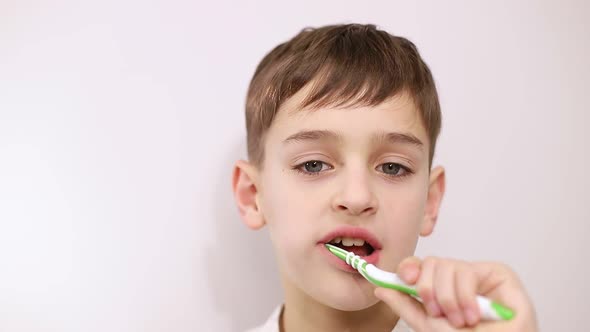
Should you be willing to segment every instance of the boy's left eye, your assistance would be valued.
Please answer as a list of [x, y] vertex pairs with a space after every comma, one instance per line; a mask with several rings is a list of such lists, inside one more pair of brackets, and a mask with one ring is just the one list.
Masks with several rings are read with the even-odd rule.
[[389, 175], [396, 176], [401, 176], [405, 175], [409, 173], [409, 169], [407, 167], [400, 165], [402, 164], [395, 163], [389, 162], [391, 163], [385, 163], [378, 166], [378, 169], [384, 173]]

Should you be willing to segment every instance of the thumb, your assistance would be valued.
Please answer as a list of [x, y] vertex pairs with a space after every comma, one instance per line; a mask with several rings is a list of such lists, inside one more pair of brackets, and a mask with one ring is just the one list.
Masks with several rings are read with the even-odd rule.
[[394, 290], [383, 288], [376, 288], [374, 292], [375, 296], [387, 304], [391, 309], [395, 313], [415, 331], [423, 331], [425, 322], [427, 317], [422, 305], [408, 295]]

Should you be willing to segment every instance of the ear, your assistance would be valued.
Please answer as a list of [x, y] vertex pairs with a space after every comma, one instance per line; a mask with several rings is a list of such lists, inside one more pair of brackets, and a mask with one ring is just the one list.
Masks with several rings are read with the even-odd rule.
[[236, 162], [233, 170], [232, 185], [234, 196], [242, 221], [251, 229], [255, 230], [261, 228], [265, 222], [258, 203], [258, 190], [256, 181], [257, 179], [257, 169], [247, 161], [240, 160]]
[[425, 209], [425, 213], [424, 215], [420, 233], [421, 236], [428, 236], [433, 232], [438, 216], [441, 203], [445, 189], [445, 169], [439, 166], [432, 169], [430, 175], [428, 194]]

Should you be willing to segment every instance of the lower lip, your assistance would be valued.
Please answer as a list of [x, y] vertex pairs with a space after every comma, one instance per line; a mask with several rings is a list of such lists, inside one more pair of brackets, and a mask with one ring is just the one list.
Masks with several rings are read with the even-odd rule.
[[[330, 252], [323, 243], [318, 244], [318, 248], [320, 251], [326, 258], [329, 264], [333, 266], [342, 271], [352, 273], [358, 273], [358, 271], [353, 268], [344, 261], [339, 258]], [[361, 257], [363, 259], [370, 264], [377, 264], [379, 258], [379, 254], [380, 250], [374, 250], [370, 255]]]

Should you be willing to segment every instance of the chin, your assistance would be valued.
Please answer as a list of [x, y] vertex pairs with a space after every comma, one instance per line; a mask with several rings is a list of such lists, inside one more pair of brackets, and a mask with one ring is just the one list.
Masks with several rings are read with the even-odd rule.
[[340, 291], [331, 289], [318, 295], [317, 301], [322, 303], [327, 306], [342, 311], [358, 311], [366, 309], [375, 305], [379, 301], [373, 294], [373, 290], [372, 286], [367, 288], [356, 288]]

